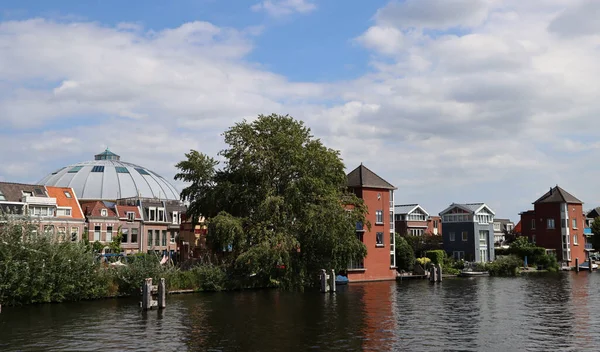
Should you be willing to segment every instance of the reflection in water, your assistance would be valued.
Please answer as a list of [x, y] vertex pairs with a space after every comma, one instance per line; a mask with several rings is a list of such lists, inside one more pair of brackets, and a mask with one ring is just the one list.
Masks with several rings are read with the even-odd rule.
[[312, 291], [303, 293], [265, 290], [173, 296], [168, 298], [168, 308], [163, 312], [140, 312], [136, 299], [127, 299], [7, 308], [0, 314], [0, 351], [24, 350], [75, 351], [116, 350], [165, 351], [178, 350], [201, 351], [301, 351], [312, 349], [350, 351], [519, 351], [595, 351], [600, 343], [600, 330], [594, 327], [600, 323], [600, 273], [581, 273], [527, 275], [519, 278], [447, 279], [434, 285], [426, 281], [382, 282], [343, 286], [335, 296]]

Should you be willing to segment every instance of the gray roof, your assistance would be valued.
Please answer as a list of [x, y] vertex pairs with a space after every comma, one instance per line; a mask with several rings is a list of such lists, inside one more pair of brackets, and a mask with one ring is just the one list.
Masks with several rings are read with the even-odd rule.
[[47, 193], [45, 187], [41, 185], [36, 185], [16, 183], [6, 182], [0, 182], [0, 192], [3, 196], [4, 200], [10, 202], [21, 202], [23, 197], [23, 192], [31, 192], [34, 196], [39, 197], [47, 197]]
[[44, 177], [39, 183], [44, 185], [62, 187], [72, 187], [79, 200], [115, 200], [120, 198], [141, 197], [174, 200], [179, 200], [179, 192], [163, 177], [148, 169], [128, 162], [120, 161], [120, 157], [110, 151], [106, 151], [97, 155], [97, 160], [76, 163], [60, 169]]
[[459, 207], [472, 213], [475, 213], [480, 207], [484, 206], [493, 213], [495, 213], [491, 208], [484, 203], [463, 203], [465, 204], [457, 203], [452, 203], [450, 206], [441, 212], [440, 211], [440, 215], [445, 213], [451, 209], [458, 206]]
[[541, 197], [532, 204], [545, 203], [553, 203], [557, 202], [560, 203], [564, 202], [566, 203], [583, 204], [583, 202], [563, 189], [557, 185], [553, 188], [552, 188]]
[[397, 188], [386, 181], [372, 171], [366, 167], [361, 163], [357, 168], [350, 172], [347, 176], [347, 187], [354, 187], [367, 188], [384, 189], [395, 190]]
[[396, 205], [394, 206], [394, 210], [395, 214], [405, 215], [408, 214], [416, 208], [418, 207], [428, 214], [428, 212], [422, 207], [418, 204], [405, 204], [403, 205]]

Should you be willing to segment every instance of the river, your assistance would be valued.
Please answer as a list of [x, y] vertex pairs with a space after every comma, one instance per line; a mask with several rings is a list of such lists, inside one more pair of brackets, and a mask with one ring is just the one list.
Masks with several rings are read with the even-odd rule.
[[334, 295], [311, 292], [282, 292], [270, 290], [172, 295], [167, 298], [167, 310], [141, 313], [135, 299], [117, 299], [8, 308], [4, 307], [0, 317], [0, 351], [122, 351], [303, 351], [307, 350], [378, 351], [598, 351], [600, 347], [600, 273], [570, 273], [530, 274], [516, 278], [495, 278], [445, 279], [443, 283], [433, 284], [423, 280], [414, 281], [353, 284], [343, 287]]

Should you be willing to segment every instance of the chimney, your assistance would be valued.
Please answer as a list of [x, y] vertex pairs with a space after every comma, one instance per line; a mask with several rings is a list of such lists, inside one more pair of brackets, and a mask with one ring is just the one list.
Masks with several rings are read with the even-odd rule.
[[553, 191], [553, 190], [554, 189], [550, 188], [549, 194], [552, 195]]

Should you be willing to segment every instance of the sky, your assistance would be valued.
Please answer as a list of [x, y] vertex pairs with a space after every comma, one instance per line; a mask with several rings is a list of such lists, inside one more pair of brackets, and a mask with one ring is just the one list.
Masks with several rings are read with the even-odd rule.
[[600, 167], [594, 160], [600, 149], [600, 79], [600, 20], [600, 0], [410, 0], [398, 1], [252, 0], [102, 1], [54, 0], [3, 0], [0, 18], [0, 181], [35, 183], [62, 166], [86, 160], [107, 147], [127, 161], [150, 168], [170, 180], [176, 172], [175, 165], [191, 148], [213, 156], [224, 147], [221, 133], [236, 122], [253, 119], [260, 114], [287, 114], [304, 121], [327, 146], [340, 150], [348, 172], [362, 163], [397, 187], [396, 204], [420, 203], [431, 215], [439, 213], [451, 203], [486, 202], [499, 216], [517, 221], [519, 212], [532, 208], [533, 201], [557, 184], [583, 201], [586, 210], [600, 205], [600, 189], [594, 187]]

